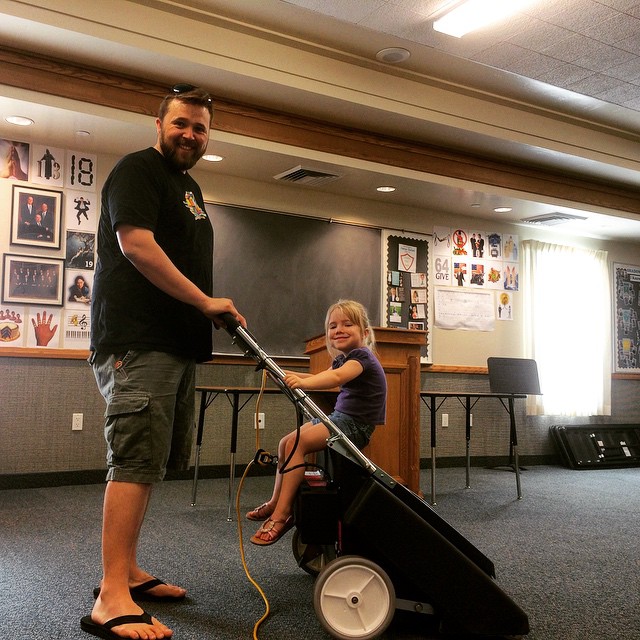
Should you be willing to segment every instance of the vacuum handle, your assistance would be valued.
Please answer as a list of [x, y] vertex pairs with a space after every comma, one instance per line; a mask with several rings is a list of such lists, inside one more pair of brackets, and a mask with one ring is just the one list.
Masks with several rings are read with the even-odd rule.
[[229, 312], [225, 312], [219, 316], [221, 320], [225, 323], [225, 327], [228, 333], [232, 335], [235, 333], [239, 326], [241, 326], [239, 322], [234, 315]]

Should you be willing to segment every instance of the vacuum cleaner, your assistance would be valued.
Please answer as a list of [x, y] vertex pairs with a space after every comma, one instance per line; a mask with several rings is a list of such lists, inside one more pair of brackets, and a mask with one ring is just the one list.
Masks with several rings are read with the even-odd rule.
[[304, 391], [290, 389], [284, 382], [285, 372], [262, 349], [248, 330], [240, 325], [231, 314], [224, 314], [223, 319], [234, 344], [257, 363], [257, 369], [264, 370], [295, 406], [300, 416], [319, 419], [329, 431], [323, 471], [308, 472], [297, 496], [294, 512], [295, 526], [292, 545], [294, 557], [302, 569], [315, 576], [313, 604], [317, 619], [331, 636], [340, 640], [366, 640], [381, 636], [399, 610], [417, 615], [426, 615], [442, 635], [520, 638], [530, 632], [527, 614], [496, 584], [494, 564], [417, 494], [395, 480], [363, 454]]

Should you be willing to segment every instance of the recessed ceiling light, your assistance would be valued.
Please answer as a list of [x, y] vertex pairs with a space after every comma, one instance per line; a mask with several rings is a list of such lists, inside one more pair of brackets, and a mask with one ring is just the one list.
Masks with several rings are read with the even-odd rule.
[[396, 47], [392, 47], [383, 49], [377, 52], [376, 57], [377, 61], [393, 64], [397, 64], [406, 61], [410, 57], [411, 53], [407, 49]]
[[478, 203], [472, 203], [470, 206], [473, 208], [479, 208], [481, 205]]
[[512, 207], [496, 207], [495, 209], [494, 207], [494, 212], [499, 213], [505, 213], [510, 212], [513, 210]]
[[31, 119], [26, 117], [13, 115], [14, 116], [8, 116], [4, 118], [8, 123], [13, 124], [19, 126], [29, 126], [34, 124], [34, 121]]
[[211, 162], [219, 162], [223, 160], [225, 158], [219, 155], [211, 154], [205, 154], [202, 158], [203, 160]]
[[377, 186], [377, 191], [385, 193], [395, 192], [396, 188], [392, 186], [379, 186], [378, 188]]
[[89, 131], [83, 130], [78, 130], [74, 133], [78, 136], [83, 137], [87, 137], [91, 135]]

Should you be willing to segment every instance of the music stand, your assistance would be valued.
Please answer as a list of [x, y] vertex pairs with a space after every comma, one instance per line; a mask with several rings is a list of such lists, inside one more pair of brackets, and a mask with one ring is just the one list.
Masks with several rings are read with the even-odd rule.
[[509, 393], [533, 395], [541, 395], [536, 361], [532, 359], [500, 357], [489, 357], [487, 361], [490, 389], [491, 393]]
[[[536, 361], [532, 359], [500, 357], [488, 357], [487, 362], [490, 390], [493, 393], [541, 395]], [[517, 443], [517, 437], [514, 408], [514, 397], [508, 397], [509, 408], [507, 410], [510, 416], [510, 438], [509, 465], [512, 471], [515, 467], [516, 472], [520, 469], [518, 460]]]

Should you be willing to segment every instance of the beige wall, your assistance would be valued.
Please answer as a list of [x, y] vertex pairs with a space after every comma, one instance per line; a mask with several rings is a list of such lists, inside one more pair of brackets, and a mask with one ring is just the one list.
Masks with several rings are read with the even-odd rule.
[[[0, 357], [0, 475], [100, 469], [104, 467], [104, 445], [102, 435], [103, 402], [96, 389], [91, 370], [83, 360], [6, 357]], [[331, 217], [374, 226], [399, 228], [430, 234], [434, 225], [482, 226], [479, 222], [461, 216], [454, 219], [430, 211], [378, 205], [372, 201], [330, 197], [310, 189], [253, 183], [233, 178], [212, 178], [209, 173], [195, 171], [207, 200], [255, 208]], [[512, 323], [499, 323], [495, 333], [433, 331], [434, 364], [485, 366], [487, 355], [520, 355], [520, 324], [517, 320]], [[475, 456], [504, 456], [508, 450], [508, 426], [502, 406], [486, 403], [474, 410], [474, 434], [471, 453]], [[224, 465], [228, 464], [230, 410], [225, 398], [219, 398], [208, 412], [202, 462], [206, 465]], [[555, 242], [607, 249], [612, 261], [639, 264], [637, 246], [563, 236], [561, 232], [509, 225], [494, 225], [496, 230], [517, 233], [521, 239], [537, 238]], [[527, 418], [519, 408], [520, 452], [523, 456], [543, 456], [555, 453], [547, 432], [553, 418]], [[267, 424], [261, 447], [273, 451], [280, 436], [294, 426], [294, 410], [284, 398], [269, 396], [262, 401]], [[639, 380], [613, 380], [613, 422], [640, 422], [640, 408], [637, 403]], [[221, 366], [201, 365], [198, 372], [198, 382], [202, 384], [248, 385], [259, 384], [259, 378], [251, 366]], [[486, 375], [435, 374], [424, 372], [423, 388], [488, 390]], [[451, 426], [440, 434], [440, 455], [457, 457], [464, 455], [462, 411], [451, 405]], [[245, 463], [253, 457], [256, 446], [250, 404], [241, 416], [238, 462]], [[3, 205], [0, 209], [0, 251], [9, 251], [9, 210]], [[98, 168], [100, 186], [116, 159], [100, 155]], [[74, 411], [86, 414], [83, 431], [71, 431], [71, 415]], [[0, 203], [10, 202], [11, 181], [0, 179]], [[426, 419], [423, 415], [421, 457], [429, 456]], [[232, 297], [234, 292], [217, 292]]]

